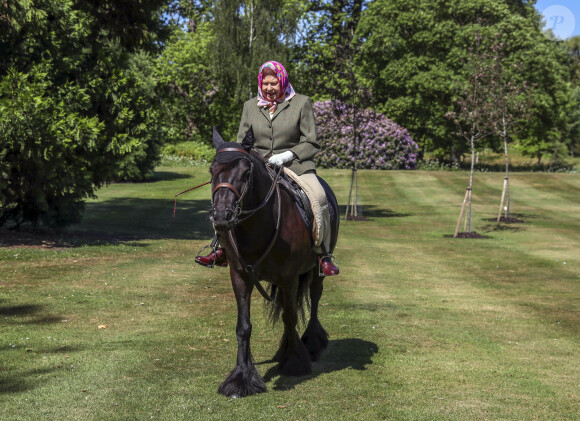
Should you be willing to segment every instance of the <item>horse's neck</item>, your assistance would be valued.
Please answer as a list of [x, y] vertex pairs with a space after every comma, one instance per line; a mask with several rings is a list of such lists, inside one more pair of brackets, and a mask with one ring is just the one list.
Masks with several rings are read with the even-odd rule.
[[[268, 243], [276, 228], [278, 205], [278, 199], [276, 191], [274, 191], [266, 204], [252, 216], [240, 223], [236, 229], [236, 235], [238, 242], [250, 248], [255, 248], [259, 250], [264, 245], [261, 243]], [[272, 186], [273, 181], [268, 174], [266, 169], [256, 166], [256, 172], [253, 179], [251, 188], [247, 195], [249, 200], [244, 204], [244, 208], [253, 209], [261, 205], [266, 198]]]

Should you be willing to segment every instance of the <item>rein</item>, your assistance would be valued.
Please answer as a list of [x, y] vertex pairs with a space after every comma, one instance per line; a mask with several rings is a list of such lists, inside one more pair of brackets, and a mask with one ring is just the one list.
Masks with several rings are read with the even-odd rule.
[[185, 193], [201, 187], [211, 183], [211, 180], [209, 181], [194, 187], [186, 190], [177, 194], [175, 194], [174, 199], [174, 204], [173, 217], [175, 217], [176, 211], [177, 201], [177, 197]]

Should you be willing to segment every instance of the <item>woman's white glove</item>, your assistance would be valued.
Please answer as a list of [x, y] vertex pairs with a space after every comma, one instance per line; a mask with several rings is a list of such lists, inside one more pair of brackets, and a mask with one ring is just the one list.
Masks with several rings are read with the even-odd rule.
[[294, 155], [292, 151], [287, 151], [279, 154], [275, 154], [271, 156], [268, 160], [268, 164], [269, 163], [276, 166], [280, 166], [294, 159]]

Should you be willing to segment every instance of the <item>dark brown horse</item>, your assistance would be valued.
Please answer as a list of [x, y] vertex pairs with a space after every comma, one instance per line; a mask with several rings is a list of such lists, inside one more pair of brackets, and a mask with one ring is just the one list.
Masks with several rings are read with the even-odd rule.
[[[261, 289], [259, 281], [267, 281], [273, 296], [271, 313], [275, 319], [280, 313], [285, 327], [279, 348], [273, 359], [278, 363], [278, 371], [284, 375], [299, 376], [311, 373], [312, 368], [311, 361], [316, 361], [328, 344], [328, 336], [318, 320], [318, 304], [322, 294], [324, 277], [320, 275], [317, 256], [314, 252], [311, 233], [301, 218], [299, 210], [290, 195], [270, 176], [261, 152], [253, 149], [253, 133], [251, 127], [242, 143], [226, 143], [214, 128], [213, 138], [216, 149], [216, 157], [210, 169], [212, 177], [212, 204], [210, 218], [225, 250], [230, 268], [230, 276], [237, 303], [238, 313], [236, 332], [238, 344], [237, 361], [236, 366], [218, 389], [219, 393], [231, 397], [242, 397], [266, 391], [264, 380], [255, 368], [250, 349], [252, 326], [250, 320], [250, 304], [252, 292], [255, 287]], [[327, 191], [328, 201], [331, 214], [332, 236], [331, 253], [335, 246], [339, 228], [338, 207], [334, 194], [322, 179], [321, 183]], [[296, 330], [300, 314], [310, 302], [310, 320], [301, 339]]]

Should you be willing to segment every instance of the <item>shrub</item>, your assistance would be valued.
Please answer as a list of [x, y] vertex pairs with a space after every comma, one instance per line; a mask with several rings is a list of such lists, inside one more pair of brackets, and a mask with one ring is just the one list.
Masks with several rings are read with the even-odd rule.
[[176, 156], [190, 159], [197, 162], [212, 162], [215, 155], [215, 147], [192, 141], [187, 141], [179, 143], [166, 145], [163, 149], [163, 156]]
[[359, 169], [412, 169], [416, 168], [418, 146], [412, 139], [408, 131], [383, 115], [369, 109], [356, 109], [358, 144], [354, 144], [353, 139], [352, 106], [338, 101], [324, 101], [315, 103], [313, 107], [318, 129], [318, 139], [321, 145], [321, 149], [315, 158], [316, 165], [323, 168], [352, 168], [354, 158]]
[[75, 113], [67, 104], [86, 105], [90, 103], [90, 99], [83, 90], [71, 87], [64, 96], [66, 101], [46, 96], [47, 85], [43, 74], [37, 74], [31, 83], [24, 74], [14, 72], [0, 80], [0, 227], [10, 221], [17, 226], [28, 220], [36, 224], [41, 222], [48, 226], [59, 227], [79, 220], [84, 204], [83, 199], [94, 196], [94, 185], [101, 181], [97, 175], [88, 170], [101, 154], [98, 140], [103, 131], [103, 125], [96, 117], [88, 118]]

